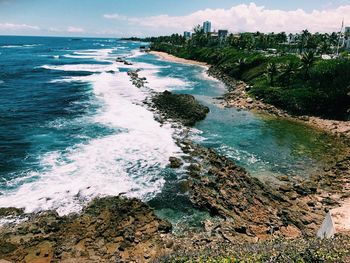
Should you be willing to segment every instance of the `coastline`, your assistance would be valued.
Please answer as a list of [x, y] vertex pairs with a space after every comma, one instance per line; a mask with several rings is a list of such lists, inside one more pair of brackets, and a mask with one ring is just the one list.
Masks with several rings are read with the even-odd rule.
[[254, 99], [248, 96], [248, 95], [245, 91], [246, 83], [240, 82], [233, 91], [229, 91], [224, 97], [224, 101], [221, 103], [225, 107], [234, 107], [251, 111], [262, 112], [267, 114], [276, 116], [281, 118], [285, 118], [289, 119], [293, 121], [300, 122], [309, 126], [313, 128], [336, 136], [341, 137], [343, 136], [350, 139], [350, 121], [344, 121], [325, 119], [319, 117], [306, 115], [302, 116], [298, 116], [292, 115], [283, 110], [259, 100]]
[[225, 107], [234, 107], [246, 110], [265, 113], [279, 117], [285, 118], [305, 124], [315, 129], [329, 133], [339, 137], [343, 136], [350, 140], [350, 121], [344, 121], [325, 119], [314, 116], [295, 116], [290, 114], [283, 110], [259, 100], [249, 97], [246, 91], [247, 84], [242, 81], [238, 81], [230, 77], [223, 74], [219, 71], [215, 69], [210, 65], [206, 63], [177, 57], [165, 52], [155, 51], [151, 51], [148, 53], [155, 55], [161, 59], [171, 62], [184, 64], [201, 66], [207, 69], [210, 76], [223, 82], [228, 87], [228, 91], [224, 96], [221, 105]]
[[265, 113], [274, 116], [289, 119], [293, 121], [300, 122], [313, 128], [339, 137], [345, 137], [346, 139], [350, 139], [350, 121], [344, 121], [324, 119], [320, 117], [304, 115], [305, 116], [300, 116], [292, 115], [282, 109], [281, 109], [257, 99], [251, 98], [248, 94], [250, 87], [249, 85], [242, 81], [238, 81], [222, 73], [218, 69], [211, 67], [208, 71], [209, 75], [223, 82], [228, 87], [228, 92], [223, 97], [221, 104], [224, 107], [234, 107], [259, 113]]
[[[80, 214], [66, 217], [58, 217], [56, 213], [48, 211], [43, 214], [28, 214], [29, 220], [18, 225], [10, 225], [0, 234], [0, 253], [0, 260], [3, 255], [15, 262], [49, 262], [58, 260], [62, 262], [82, 261], [87, 262], [152, 262], [160, 256], [175, 253], [182, 250], [186, 253], [192, 250], [202, 253], [218, 251], [224, 255], [226, 245], [238, 251], [242, 250], [241, 245], [248, 250], [252, 243], [252, 252], [247, 252], [246, 257], [256, 252], [254, 243], [277, 238], [290, 238], [297, 243], [311, 242], [305, 238], [313, 234], [324, 214], [324, 209], [333, 208], [339, 199], [335, 194], [327, 196], [329, 188], [322, 189], [322, 184], [335, 184], [332, 176], [339, 170], [330, 172], [329, 180], [320, 178], [295, 185], [293, 181], [282, 181], [279, 188], [273, 189], [254, 179], [244, 170], [231, 161], [212, 150], [195, 145], [185, 136], [176, 141], [186, 155], [189, 166], [185, 172], [188, 176], [185, 187], [190, 194], [192, 204], [224, 219], [217, 222], [214, 217], [203, 222], [202, 232], [198, 233], [187, 232], [183, 237], [173, 234], [169, 223], [157, 217], [152, 208], [139, 200], [126, 198], [121, 196], [96, 199]], [[173, 109], [160, 107], [169, 105], [166, 100], [153, 109], [162, 116], [157, 120], [161, 123], [168, 121], [174, 124]], [[138, 71], [129, 71], [130, 81], [138, 88], [142, 88], [146, 80], [138, 75]], [[184, 101], [195, 102], [191, 97], [177, 95], [181, 110], [185, 105]], [[182, 160], [171, 157], [170, 163], [175, 169], [183, 166]], [[200, 65], [190, 60], [177, 60], [172, 62], [208, 67], [210, 65]], [[9, 209], [2, 211], [5, 216], [23, 212]], [[318, 186], [324, 194], [316, 193]], [[271, 251], [263, 246], [262, 250]], [[169, 60], [174, 59], [170, 55]]]
[[[261, 113], [261, 112], [278, 117], [282, 118], [286, 118], [296, 122], [300, 122], [313, 128], [322, 131], [339, 137], [343, 136], [350, 139], [350, 121], [344, 121], [325, 119], [318, 117], [305, 115], [303, 116], [296, 116], [291, 115], [285, 111], [278, 108], [272, 105], [262, 102], [262, 101], [253, 99], [247, 95], [243, 89], [238, 88], [234, 91], [232, 91], [226, 94], [222, 103], [223, 107], [234, 107], [242, 109], [256, 112]], [[244, 83], [240, 83], [244, 87], [248, 86]]]
[[165, 60], [171, 62], [184, 64], [201, 66], [206, 68], [209, 69], [210, 65], [209, 65], [206, 63], [193, 60], [186, 59], [174, 56], [165, 52], [155, 51], [150, 51], [149, 53], [158, 57], [163, 60]]
[[[350, 121], [342, 121], [323, 119], [319, 117], [311, 116], [293, 116], [283, 110], [259, 100], [254, 99], [248, 96], [249, 87], [245, 82], [236, 80], [222, 73], [221, 71], [207, 65], [208, 71], [208, 75], [222, 81], [227, 86], [228, 91], [222, 99], [221, 105], [224, 107], [234, 107], [254, 112], [267, 114], [271, 116], [290, 119], [292, 121], [300, 122], [313, 128], [335, 136], [344, 141], [347, 146], [345, 158], [337, 163], [330, 169], [337, 169], [337, 166], [343, 167], [341, 172], [343, 177], [350, 168], [346, 156], [350, 151], [349, 143], [350, 135]], [[350, 202], [350, 198], [346, 197], [341, 200], [339, 198], [336, 205], [335, 203], [336, 208], [331, 209], [331, 216], [335, 215], [336, 226], [342, 225], [337, 230], [342, 233], [346, 233], [349, 232], [350, 226], [348, 219], [350, 216], [350, 212], [348, 209]], [[183, 59], [177, 58], [175, 56], [162, 52], [160, 52], [162, 59], [181, 62]], [[188, 64], [196, 64], [192, 61], [184, 60]], [[342, 191], [346, 194], [348, 190], [346, 186]], [[330, 191], [329, 196], [333, 195], [332, 198], [337, 199]], [[341, 210], [342, 217], [337, 216]], [[347, 180], [345, 177], [339, 180]]]

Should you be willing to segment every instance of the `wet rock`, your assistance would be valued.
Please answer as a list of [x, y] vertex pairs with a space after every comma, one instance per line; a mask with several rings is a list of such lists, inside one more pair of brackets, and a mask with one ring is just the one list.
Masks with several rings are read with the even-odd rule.
[[144, 87], [147, 81], [146, 82], [146, 78], [143, 77], [139, 77], [139, 73], [138, 75], [139, 70], [129, 70], [127, 74], [128, 74], [133, 85], [137, 87], [137, 88], [141, 88]]
[[169, 164], [170, 168], [180, 168], [183, 164], [182, 160], [179, 158], [175, 157], [171, 157], [169, 158], [170, 166]]
[[152, 99], [154, 107], [162, 113], [168, 119], [172, 119], [180, 122], [186, 126], [193, 126], [197, 122], [203, 120], [209, 112], [209, 108], [200, 104], [196, 100], [192, 95], [184, 94], [174, 94], [168, 91], [166, 91], [153, 97]]
[[14, 216], [18, 216], [23, 215], [24, 211], [23, 209], [13, 208], [0, 208], [0, 218], [3, 217]]

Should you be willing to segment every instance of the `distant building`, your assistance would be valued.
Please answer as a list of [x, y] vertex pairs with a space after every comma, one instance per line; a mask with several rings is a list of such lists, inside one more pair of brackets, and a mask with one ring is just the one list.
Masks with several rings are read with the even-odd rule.
[[218, 35], [219, 39], [223, 40], [227, 38], [228, 34], [228, 30], [218, 30]]
[[184, 38], [187, 39], [191, 38], [191, 32], [185, 31], [184, 34]]
[[345, 38], [350, 38], [350, 27], [345, 27]]
[[205, 21], [203, 24], [203, 32], [206, 33], [206, 34], [211, 32], [211, 22], [209, 21]]
[[345, 42], [344, 40], [345, 44], [345, 48], [348, 50], [350, 50], [350, 27], [345, 27], [345, 31], [344, 34]]

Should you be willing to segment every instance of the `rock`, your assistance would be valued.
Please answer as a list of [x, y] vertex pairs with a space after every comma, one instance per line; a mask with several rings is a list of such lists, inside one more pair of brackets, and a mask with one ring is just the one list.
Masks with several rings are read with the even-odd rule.
[[[143, 256], [143, 248], [152, 244], [149, 250], [149, 258], [144, 262], [148, 262], [164, 252], [164, 241], [161, 235], [170, 233], [172, 228], [171, 224], [156, 217], [153, 210], [147, 205], [136, 199], [129, 199], [121, 197], [108, 197], [95, 200], [82, 211], [81, 215], [72, 215], [60, 218], [56, 213], [50, 212], [34, 215], [25, 215], [30, 219], [15, 226], [7, 226], [0, 228], [0, 257], [16, 262], [106, 262], [106, 258], [116, 257], [128, 262], [137, 262], [139, 258]], [[31, 234], [32, 229], [38, 230], [35, 235]]]
[[284, 184], [286, 185], [281, 185], [279, 188], [280, 191], [285, 192], [289, 192], [293, 190], [291, 185]]
[[192, 95], [184, 94], [174, 94], [168, 91], [166, 91], [153, 97], [152, 100], [154, 107], [167, 117], [166, 118], [175, 120], [180, 122], [186, 126], [193, 126], [197, 122], [203, 120], [209, 112], [209, 108], [200, 104], [196, 100]]
[[210, 220], [206, 220], [203, 222], [204, 228], [204, 230], [209, 233], [213, 230], [214, 226], [214, 223]]
[[293, 238], [293, 239], [301, 236], [302, 234], [302, 233], [299, 229], [294, 226], [287, 225], [289, 226], [282, 226], [280, 230], [280, 231], [284, 236], [288, 236], [289, 238]]
[[138, 88], [140, 88], [144, 87], [146, 82], [146, 78], [144, 77], [140, 78], [138, 73], [140, 70], [138, 69], [136, 70], [129, 70], [127, 74], [130, 76], [130, 81], [131, 79], [132, 84]]
[[169, 164], [170, 168], [180, 168], [183, 164], [182, 160], [179, 158], [175, 157], [171, 157], [169, 158], [170, 166]]
[[332, 206], [338, 205], [339, 203], [333, 199], [329, 197], [326, 198], [324, 198], [321, 202], [323, 203], [321, 204]]
[[13, 208], [9, 207], [11, 208], [0, 208], [0, 219], [1, 217], [18, 216], [23, 215], [24, 211], [23, 209]]
[[284, 182], [290, 181], [289, 177], [285, 175], [281, 175], [283, 176], [278, 176], [277, 179], [281, 181], [286, 181]]
[[174, 243], [174, 241], [172, 240], [168, 240], [166, 243], [166, 248], [170, 248], [173, 247]]
[[254, 102], [252, 98], [247, 98], [246, 101], [247, 103], [252, 104]]

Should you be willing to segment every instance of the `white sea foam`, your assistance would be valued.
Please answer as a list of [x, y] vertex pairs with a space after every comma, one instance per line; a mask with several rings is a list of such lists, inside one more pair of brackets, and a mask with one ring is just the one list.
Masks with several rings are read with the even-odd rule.
[[141, 50], [133, 50], [131, 55], [127, 56], [130, 58], [134, 58], [139, 57], [145, 55], [145, 53], [140, 51]]
[[74, 71], [93, 72], [98, 72], [114, 70], [114, 71], [118, 69], [112, 64], [108, 65], [90, 64], [74, 64], [70, 65], [56, 65], [58, 66], [52, 65], [44, 65], [40, 67], [46, 69], [50, 70], [69, 71]]
[[0, 46], [0, 48], [29, 48], [39, 46], [43, 46], [40, 44], [29, 44], [25, 45], [8, 45]]
[[[100, 103], [101, 107], [94, 117], [85, 118], [84, 121], [106, 126], [118, 130], [114, 134], [92, 140], [87, 143], [73, 146], [62, 152], [57, 151], [48, 153], [41, 158], [42, 172], [32, 171], [20, 180], [24, 180], [19, 188], [0, 196], [0, 207], [12, 206], [25, 208], [27, 213], [54, 208], [61, 215], [79, 211], [89, 201], [98, 196], [117, 195], [125, 192], [128, 196], [137, 197], [147, 200], [161, 191], [164, 181], [160, 173], [167, 164], [169, 157], [180, 153], [181, 151], [172, 138], [174, 130], [168, 125], [161, 125], [153, 119], [153, 113], [147, 110], [141, 103], [149, 94], [147, 89], [139, 89], [132, 85], [126, 72], [106, 73], [109, 69], [116, 67], [116, 63], [109, 65], [92, 65], [84, 64], [76, 65], [46, 66], [44, 67], [55, 70], [82, 71], [97, 72], [91, 76], [73, 77], [64, 81], [81, 81], [91, 83], [96, 100]], [[171, 85], [176, 79], [169, 78], [162, 82], [164, 86]], [[61, 129], [63, 125], [72, 125], [62, 122], [56, 128]], [[8, 183], [18, 184], [19, 180]], [[157, 76], [153, 75], [155, 84]], [[135, 68], [141, 65], [135, 64]]]
[[95, 58], [91, 55], [89, 55], [83, 54], [85, 55], [80, 54], [82, 55], [78, 54], [67, 54], [62, 56], [68, 58], [83, 59], [88, 59]]
[[187, 90], [191, 88], [191, 83], [179, 78], [167, 77], [161, 77], [158, 75], [159, 71], [155, 65], [153, 68], [151, 67], [148, 68], [139, 72], [140, 77], [146, 77], [148, 84], [149, 82], [148, 86], [152, 88], [154, 90], [160, 92], [167, 90], [177, 89], [175, 90], [187, 89]]

